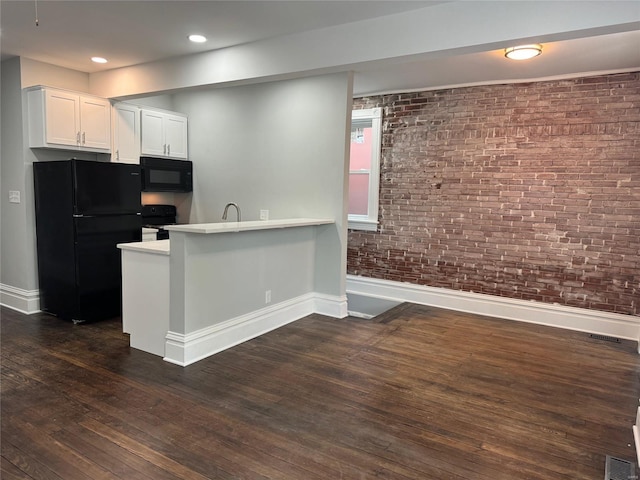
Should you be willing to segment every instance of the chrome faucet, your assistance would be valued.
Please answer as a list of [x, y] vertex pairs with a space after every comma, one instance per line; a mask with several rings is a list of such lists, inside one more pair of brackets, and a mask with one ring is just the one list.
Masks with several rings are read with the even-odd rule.
[[240, 208], [236, 203], [230, 202], [232, 203], [229, 203], [225, 206], [224, 211], [222, 217], [223, 220], [227, 220], [227, 216], [229, 207], [232, 206], [236, 208], [237, 214], [237, 221], [240, 222], [241, 220], [241, 213]]

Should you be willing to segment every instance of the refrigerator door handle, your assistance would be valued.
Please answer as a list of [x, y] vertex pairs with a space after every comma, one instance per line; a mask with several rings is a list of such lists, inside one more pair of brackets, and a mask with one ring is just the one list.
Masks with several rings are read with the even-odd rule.
[[[75, 218], [94, 218], [99, 217], [96, 215], [91, 215], [77, 214], [73, 214], [72, 217]], [[139, 216], [141, 216], [141, 212], [138, 212], [134, 213], [134, 215]], [[112, 216], [110, 215], [100, 215], [100, 217], [108, 216]]]

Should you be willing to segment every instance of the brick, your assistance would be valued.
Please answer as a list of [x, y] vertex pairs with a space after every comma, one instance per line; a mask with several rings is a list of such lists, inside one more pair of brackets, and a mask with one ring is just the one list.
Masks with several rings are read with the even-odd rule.
[[382, 107], [384, 111], [379, 233], [349, 231], [348, 273], [509, 297], [569, 305], [635, 315], [639, 315], [640, 264], [640, 71], [622, 74], [535, 83], [473, 87], [368, 97], [354, 100], [354, 108]]

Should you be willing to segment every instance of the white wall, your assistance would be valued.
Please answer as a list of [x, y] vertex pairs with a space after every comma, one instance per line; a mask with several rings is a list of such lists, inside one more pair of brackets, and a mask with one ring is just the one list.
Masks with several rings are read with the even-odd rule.
[[174, 98], [174, 109], [189, 115], [189, 157], [194, 163], [194, 187], [190, 223], [219, 222], [226, 202], [237, 202], [242, 209], [242, 220], [258, 220], [260, 209], [269, 209], [271, 219], [294, 217], [336, 218], [336, 225], [323, 231], [320, 241], [321, 259], [316, 288], [327, 294], [345, 295], [346, 249], [346, 188], [345, 181], [351, 105], [351, 75], [345, 73], [239, 87], [193, 91], [177, 94]]
[[550, 42], [573, 38], [635, 30], [640, 19], [640, 12], [635, 1], [525, 1], [511, 2], [482, 0], [447, 2], [407, 12], [254, 42], [196, 54], [91, 74], [91, 91], [97, 95], [108, 97], [158, 92], [209, 85], [227, 86], [267, 81], [282, 80], [308, 75], [316, 75], [378, 66], [402, 59], [413, 60], [432, 58], [454, 52], [458, 54], [478, 52], [501, 48], [511, 43]]
[[[34, 161], [62, 159], [74, 156], [78, 158], [97, 158], [96, 154], [81, 154], [75, 152], [48, 150], [33, 150], [28, 147], [26, 96], [22, 93], [22, 88], [29, 85], [43, 84], [71, 90], [87, 91], [88, 87], [88, 74], [86, 74], [23, 58], [13, 58], [1, 63], [1, 138], [0, 145], [2, 201], [1, 246], [1, 260], [0, 283], [2, 287], [2, 303], [24, 311], [32, 311], [31, 306], [37, 310], [37, 302], [32, 301], [38, 287], [35, 224], [35, 209], [32, 165]], [[8, 202], [8, 190], [20, 191], [21, 203], [15, 205]]]
[[82, 72], [65, 68], [50, 64], [45, 63], [22, 57], [20, 58], [21, 68], [21, 82], [22, 88], [37, 85], [44, 85], [72, 90], [75, 91], [89, 93], [90, 84], [89, 81], [89, 74]]
[[128, 103], [132, 103], [137, 105], [150, 107], [174, 111], [175, 109], [173, 103], [173, 96], [168, 94], [164, 94], [162, 95], [157, 95], [132, 98], [126, 100]]
[[[236, 234], [191, 235], [181, 243], [176, 231], [172, 233], [171, 256], [172, 276], [178, 269], [178, 265], [184, 265], [184, 280], [177, 282], [175, 290], [172, 277], [172, 292], [179, 291], [181, 295], [171, 296], [170, 330], [177, 333], [188, 334], [261, 309], [265, 307], [265, 290], [272, 291], [271, 304], [277, 304], [314, 292], [314, 252], [316, 247], [314, 227], [306, 227], [255, 231]], [[180, 262], [175, 261], [180, 256]]]
[[[13, 58], [2, 63], [1, 74], [1, 133], [0, 142], [2, 210], [1, 239], [1, 258], [0, 283], [24, 290], [34, 290], [38, 286], [29, 257], [34, 255], [29, 251], [30, 237], [34, 233], [29, 226], [33, 218], [28, 211], [30, 203], [24, 192], [27, 181], [23, 155], [22, 101], [19, 58]], [[21, 195], [21, 204], [8, 203], [8, 190], [18, 190]]]

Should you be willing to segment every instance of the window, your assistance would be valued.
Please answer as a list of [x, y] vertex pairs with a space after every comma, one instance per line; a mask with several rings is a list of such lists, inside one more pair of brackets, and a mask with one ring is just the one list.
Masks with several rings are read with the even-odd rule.
[[349, 228], [354, 229], [375, 231], [377, 229], [378, 217], [379, 183], [379, 169], [381, 149], [381, 108], [354, 110], [352, 116], [350, 157], [348, 222]]

